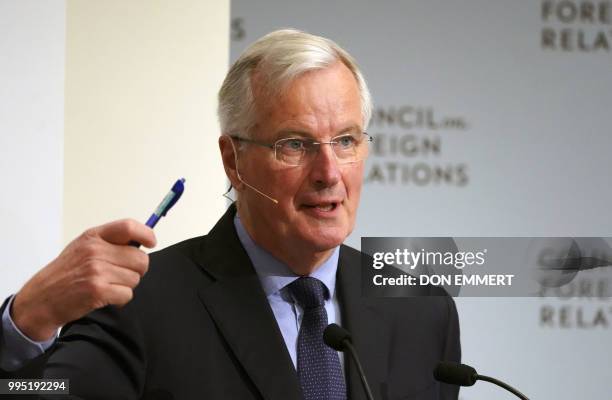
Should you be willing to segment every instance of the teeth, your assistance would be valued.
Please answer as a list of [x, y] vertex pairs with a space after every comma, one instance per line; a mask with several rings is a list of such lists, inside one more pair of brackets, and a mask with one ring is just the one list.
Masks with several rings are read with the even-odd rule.
[[323, 211], [331, 211], [333, 208], [333, 204], [329, 204], [327, 205], [319, 205], [315, 207]]

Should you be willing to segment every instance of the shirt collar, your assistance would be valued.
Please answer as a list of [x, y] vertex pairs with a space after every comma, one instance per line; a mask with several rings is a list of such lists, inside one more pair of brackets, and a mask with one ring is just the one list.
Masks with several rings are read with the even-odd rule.
[[[253, 241], [242, 224], [237, 212], [234, 218], [234, 223], [240, 242], [245, 249], [255, 269], [266, 296], [275, 294], [292, 282], [300, 277], [291, 271], [287, 265], [277, 259], [268, 252]], [[336, 247], [330, 257], [313, 272], [310, 276], [318, 279], [324, 283], [328, 290], [331, 298], [334, 296], [339, 253], [339, 247]]]

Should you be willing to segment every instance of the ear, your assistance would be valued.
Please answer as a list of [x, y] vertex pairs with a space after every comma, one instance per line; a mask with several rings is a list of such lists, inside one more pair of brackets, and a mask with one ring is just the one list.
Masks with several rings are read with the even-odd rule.
[[221, 135], [218, 142], [225, 171], [227, 176], [235, 190], [240, 191], [243, 189], [243, 185], [238, 176], [237, 165], [236, 165], [238, 145], [227, 135]]

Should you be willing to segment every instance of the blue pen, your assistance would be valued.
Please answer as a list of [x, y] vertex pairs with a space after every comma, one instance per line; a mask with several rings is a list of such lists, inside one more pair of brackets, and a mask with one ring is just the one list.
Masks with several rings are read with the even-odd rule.
[[[151, 228], [154, 228], [160, 219], [165, 216], [168, 212], [180, 198], [184, 191], [184, 186], [185, 178], [180, 178], [182, 179], [177, 180], [170, 190], [153, 213], [149, 218], [145, 224], [146, 225]], [[129, 244], [135, 247], [139, 247], [141, 244], [133, 241]]]
[[181, 178], [175, 182], [171, 189], [161, 202], [157, 208], [149, 218], [145, 225], [149, 226], [150, 228], [154, 228], [158, 221], [167, 214], [167, 213], [174, 205], [182, 195], [184, 190], [184, 185], [185, 179]]

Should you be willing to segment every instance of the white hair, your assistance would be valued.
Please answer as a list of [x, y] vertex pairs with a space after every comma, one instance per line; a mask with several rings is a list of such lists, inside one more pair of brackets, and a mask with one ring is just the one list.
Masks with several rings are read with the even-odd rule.
[[264, 80], [263, 88], [266, 95], [271, 95], [279, 92], [300, 75], [308, 71], [327, 68], [340, 61], [351, 71], [355, 78], [359, 88], [364, 129], [368, 126], [372, 111], [372, 100], [364, 78], [352, 56], [338, 45], [329, 39], [292, 29], [284, 29], [269, 33], [250, 45], [232, 65], [223, 83], [218, 95], [218, 115], [222, 134], [240, 135], [248, 138], [256, 121], [255, 114], [255, 100], [251, 83], [253, 72], [262, 73]]

